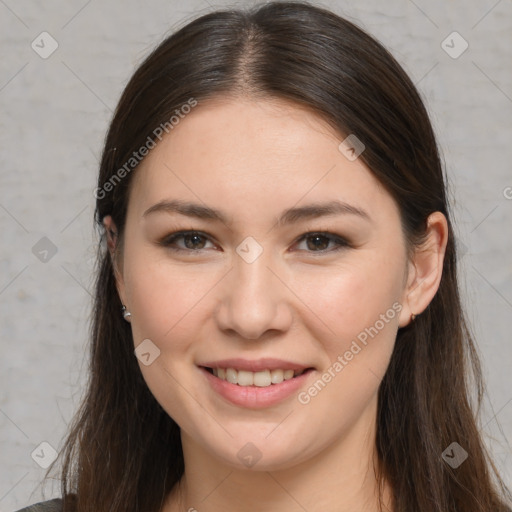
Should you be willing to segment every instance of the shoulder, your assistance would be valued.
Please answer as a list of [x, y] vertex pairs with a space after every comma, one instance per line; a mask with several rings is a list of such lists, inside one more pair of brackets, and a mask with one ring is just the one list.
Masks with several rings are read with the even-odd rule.
[[41, 502], [27, 507], [17, 511], [18, 512], [62, 512], [62, 499], [58, 498], [59, 499], [54, 499], [47, 501]]

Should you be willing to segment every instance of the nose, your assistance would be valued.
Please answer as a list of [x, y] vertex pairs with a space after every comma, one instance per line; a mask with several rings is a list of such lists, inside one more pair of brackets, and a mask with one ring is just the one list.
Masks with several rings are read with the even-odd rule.
[[220, 299], [216, 311], [216, 320], [220, 329], [226, 332], [236, 332], [241, 338], [253, 340], [261, 338], [268, 331], [274, 331], [285, 332], [290, 326], [293, 318], [290, 301], [292, 293], [286, 286], [286, 276], [272, 268], [270, 259], [265, 251], [253, 262], [249, 263], [237, 255], [234, 257], [233, 267], [224, 280], [220, 289]]

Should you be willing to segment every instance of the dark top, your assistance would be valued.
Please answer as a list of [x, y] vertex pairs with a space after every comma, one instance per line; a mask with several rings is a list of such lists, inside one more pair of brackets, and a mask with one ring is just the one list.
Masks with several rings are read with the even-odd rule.
[[62, 499], [58, 498], [59, 499], [54, 499], [47, 501], [42, 502], [29, 506], [16, 512], [62, 512]]

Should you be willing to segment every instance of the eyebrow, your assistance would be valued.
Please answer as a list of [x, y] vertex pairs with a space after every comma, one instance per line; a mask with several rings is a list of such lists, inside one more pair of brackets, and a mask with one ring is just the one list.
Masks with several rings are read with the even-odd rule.
[[[285, 210], [277, 220], [277, 225], [280, 226], [296, 223], [302, 220], [317, 218], [327, 216], [346, 214], [357, 216], [367, 221], [371, 221], [369, 214], [364, 210], [360, 208], [338, 200], [334, 200], [329, 202], [319, 203], [314, 203], [299, 207], [293, 207]], [[228, 225], [232, 224], [230, 219], [220, 210], [196, 203], [179, 200], [163, 200], [150, 207], [143, 213], [142, 217], [145, 217], [153, 213], [158, 212], [176, 213], [186, 216], [196, 218], [203, 220], [218, 221]]]

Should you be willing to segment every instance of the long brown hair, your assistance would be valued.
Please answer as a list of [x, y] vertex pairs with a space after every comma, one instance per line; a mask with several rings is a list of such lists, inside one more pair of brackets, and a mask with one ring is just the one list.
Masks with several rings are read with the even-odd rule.
[[[342, 134], [355, 134], [366, 146], [360, 157], [397, 202], [409, 248], [414, 248], [425, 232], [427, 218], [435, 210], [447, 216], [450, 233], [439, 290], [426, 310], [409, 326], [399, 330], [390, 364], [379, 389], [377, 447], [380, 461], [379, 482], [389, 481], [393, 491], [395, 512], [503, 512], [510, 496], [486, 450], [478, 429], [474, 401], [479, 409], [484, 389], [478, 355], [461, 307], [456, 273], [456, 251], [450, 219], [444, 173], [428, 114], [413, 83], [386, 49], [358, 27], [333, 13], [304, 2], [270, 2], [250, 10], [219, 10], [194, 20], [163, 41], [138, 68], [122, 94], [107, 135], [99, 171], [95, 220], [101, 230], [103, 217], [111, 214], [122, 242], [127, 209], [129, 187], [137, 166], [131, 159], [141, 146], [158, 143], [158, 126], [170, 127], [169, 118], [192, 98], [197, 103], [216, 96], [280, 97], [310, 108]], [[62, 491], [66, 512], [157, 512], [185, 470], [179, 428], [158, 403], [144, 382], [136, 359], [129, 325], [123, 320], [112, 265], [103, 234], [99, 254], [90, 348], [90, 374], [86, 392], [62, 448]], [[470, 455], [457, 469], [446, 463], [441, 454], [455, 441]]]

